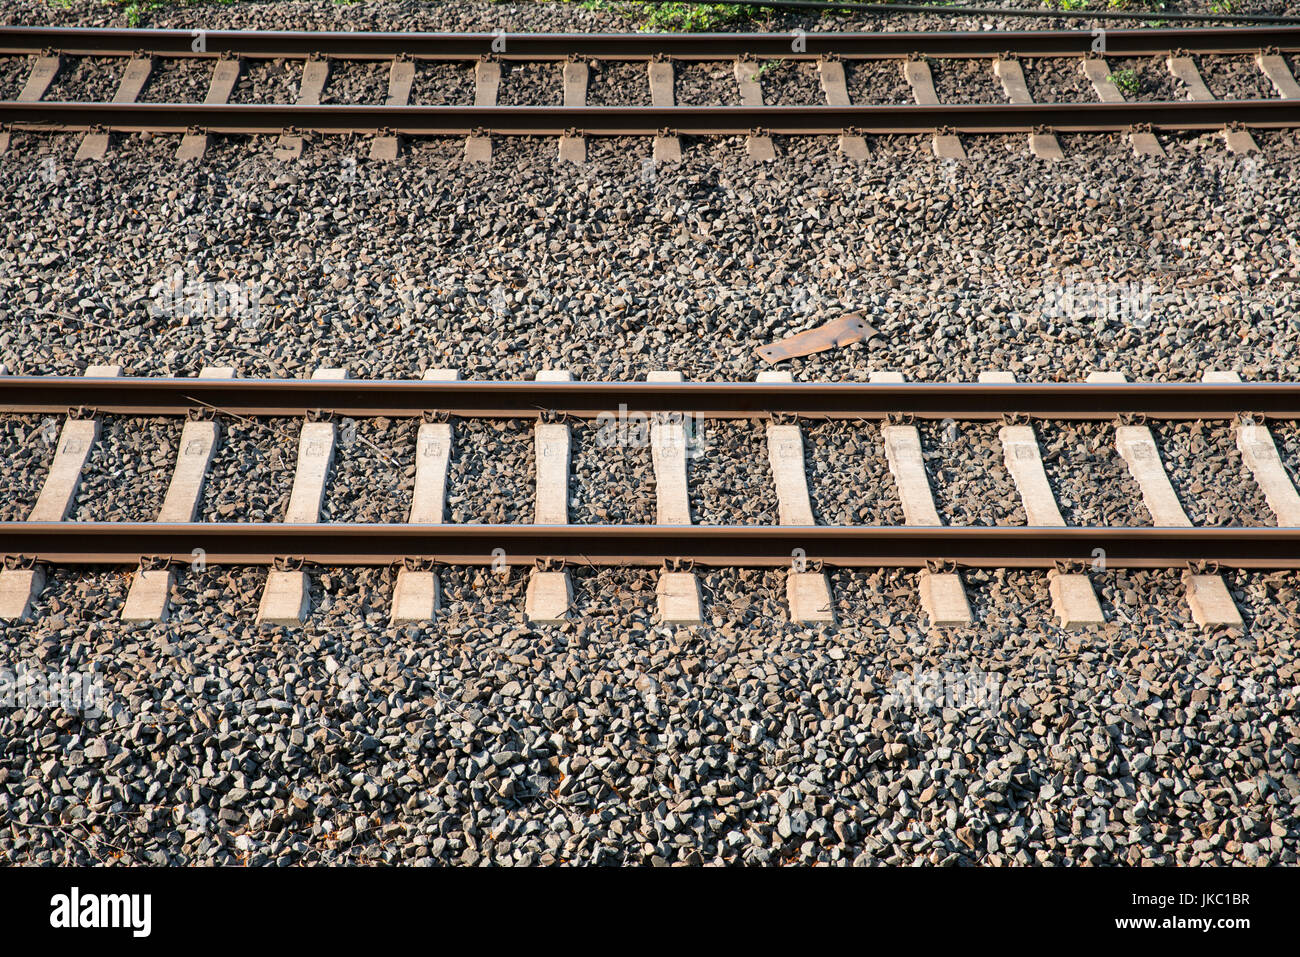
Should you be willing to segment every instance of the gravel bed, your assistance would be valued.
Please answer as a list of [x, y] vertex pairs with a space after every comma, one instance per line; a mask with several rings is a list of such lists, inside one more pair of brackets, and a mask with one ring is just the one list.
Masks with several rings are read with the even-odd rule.
[[38, 498], [55, 455], [62, 418], [51, 415], [23, 415], [7, 414], [0, 417], [0, 462], [4, 463], [6, 494], [0, 504], [0, 521], [25, 521]]
[[1027, 521], [1018, 493], [1005, 467], [998, 423], [944, 421], [918, 423], [924, 460], [939, 517], [947, 525], [1026, 525]]
[[1045, 57], [1041, 58], [1026, 58], [1021, 61], [1027, 88], [1032, 100], [1037, 103], [1081, 103], [1098, 102], [1098, 96], [1091, 83], [1083, 73], [1080, 58]]
[[335, 454], [321, 509], [321, 521], [368, 523], [403, 523], [409, 518], [414, 485], [416, 438], [419, 420], [409, 419], [364, 418], [352, 419], [344, 418], [337, 423]]
[[382, 105], [387, 98], [389, 66], [383, 63], [334, 61], [330, 65], [330, 72], [321, 97], [322, 104], [359, 104]]
[[575, 524], [654, 524], [657, 520], [656, 483], [648, 432], [643, 432], [636, 421], [630, 421], [620, 435], [618, 424], [574, 423], [570, 426], [571, 448], [569, 521]]
[[1141, 490], [1116, 450], [1113, 424], [1086, 422], [1061, 423], [1035, 422], [1045, 471], [1066, 525], [1091, 526], [1139, 526], [1154, 524], [1143, 502]]
[[199, 522], [276, 522], [284, 520], [296, 469], [301, 420], [294, 418], [261, 418], [254, 420], [232, 420], [223, 418], [221, 425], [221, 442], [213, 456], [198, 512]]
[[675, 101], [680, 105], [740, 105], [739, 90], [735, 77], [733, 65], [730, 61], [692, 61], [674, 63], [674, 85]]
[[691, 512], [696, 523], [703, 525], [776, 525], [779, 520], [777, 500], [768, 460], [765, 424], [756, 422], [708, 420], [703, 438], [703, 453], [688, 461], [688, 481]]
[[410, 104], [415, 105], [473, 105], [476, 86], [474, 63], [440, 62], [429, 62], [417, 61], [410, 96]]
[[930, 60], [930, 65], [938, 102], [947, 104], [970, 103], [1003, 104], [1008, 102], [1000, 82], [992, 72], [992, 60], [978, 59], [969, 60], [947, 59]]
[[594, 61], [589, 67], [587, 102], [588, 106], [648, 106], [651, 102], [648, 72], [645, 64], [617, 61]]
[[755, 67], [763, 93], [764, 104], [783, 106], [806, 105], [825, 105], [825, 96], [822, 90], [815, 62], [805, 61], [764, 60], [756, 62]]
[[847, 60], [843, 62], [850, 102], [854, 104], [909, 104], [914, 102], [911, 89], [902, 72], [902, 60]]
[[1277, 526], [1277, 521], [1237, 448], [1235, 428], [1230, 422], [1211, 422], [1173, 423], [1152, 423], [1152, 429], [1173, 488], [1194, 525]]
[[245, 62], [239, 78], [230, 97], [230, 103], [296, 104], [302, 80], [303, 60], [274, 60]]
[[[1281, 716], [1294, 706], [1295, 576], [1231, 576], [1256, 632], [1246, 638], [1168, 626], [1163, 597], [1178, 587], [1173, 573], [1114, 573], [1109, 590], [1125, 615], [1111, 631], [1062, 635], [1050, 627], [1040, 573], [973, 573], [966, 582], [978, 608], [1011, 632], [996, 643], [960, 629], [941, 642], [926, 641], [917, 615], [914, 576], [897, 572], [835, 572], [832, 587], [872, 626], [829, 634], [796, 628], [783, 621], [781, 572], [711, 572], [700, 575], [712, 625], [696, 637], [651, 624], [653, 571], [574, 569], [578, 616], [565, 626], [531, 629], [510, 618], [483, 619], [489, 608], [520, 607], [525, 576], [518, 569], [505, 581], [478, 570], [441, 570], [447, 613], [438, 633], [412, 628], [396, 643], [372, 635], [392, 588], [392, 570], [328, 572], [312, 583], [320, 612], [301, 641], [247, 631], [263, 572], [211, 569], [179, 575], [172, 623], [108, 632], [102, 626], [125, 599], [126, 577], [54, 571], [35, 627], [2, 626], [15, 656], [52, 670], [96, 667], [105, 688], [103, 716], [86, 719], [36, 708], [0, 712], [0, 734], [10, 740], [6, 811], [21, 823], [59, 823], [59, 829], [5, 828], [0, 837], [10, 858], [40, 862], [101, 860], [113, 844], [126, 862], [297, 863], [812, 863], [1295, 863], [1292, 805], [1300, 789]], [[1221, 769], [1230, 761], [1250, 787], [1221, 787]]]
[[101, 417], [99, 435], [82, 474], [81, 482], [69, 516], [74, 521], [148, 522], [156, 520], [174, 470], [183, 421], [177, 417], [152, 418], [106, 415]]
[[120, 58], [75, 57], [66, 59], [41, 99], [52, 102], [73, 101], [86, 101], [109, 102], [115, 94], [127, 61]]
[[1269, 99], [1277, 97], [1276, 90], [1255, 61], [1254, 56], [1203, 56], [1195, 58], [1202, 78], [1213, 95], [1219, 99]]
[[501, 77], [498, 93], [498, 106], [560, 106], [563, 102], [563, 87], [562, 64], [557, 62], [508, 62], [501, 63]]
[[214, 66], [211, 61], [190, 59], [167, 59], [157, 58], [149, 79], [139, 95], [140, 102], [163, 103], [202, 103], [206, 98]]
[[453, 453], [448, 475], [447, 521], [455, 523], [496, 524], [532, 524], [536, 494], [535, 445], [532, 423], [519, 420], [485, 420], [464, 419], [455, 421]]
[[[1053, 168], [1025, 162], [1022, 137], [967, 143], [985, 159], [963, 167], [933, 162], [924, 137], [870, 137], [866, 164], [845, 164], [823, 140], [782, 139], [782, 162], [755, 172], [736, 139], [687, 139], [684, 164], [647, 170], [648, 142], [592, 138], [590, 166], [556, 165], [553, 140], [498, 137], [489, 169], [462, 167], [455, 139], [408, 152], [395, 168], [369, 162], [336, 138], [318, 137], [289, 169], [271, 159], [266, 140], [214, 139], [210, 171], [198, 177], [173, 165], [166, 138], [120, 140], [114, 162], [87, 173], [67, 165], [77, 138], [18, 137], [0, 182], [10, 200], [0, 213], [12, 241], [0, 248], [0, 358], [14, 370], [79, 371], [73, 349], [50, 347], [48, 333], [119, 360], [137, 375], [200, 367], [209, 352], [224, 351], [244, 375], [306, 376], [326, 349], [347, 355], [360, 376], [400, 377], [418, 374], [413, 356], [441, 353], [445, 363], [488, 378], [523, 378], [545, 364], [582, 365], [590, 378], [640, 377], [649, 368], [677, 368], [693, 379], [753, 378], [756, 347], [846, 311], [862, 310], [880, 334], [870, 342], [791, 361], [789, 368], [809, 379], [863, 379], [872, 368], [898, 368], [914, 379], [974, 380], [980, 371], [1002, 361], [1029, 380], [1080, 379], [1093, 367], [1123, 368], [1132, 380], [1197, 379], [1204, 368], [1238, 368], [1246, 378], [1277, 378], [1300, 332], [1286, 317], [1300, 308], [1295, 134], [1260, 134], [1261, 157], [1229, 157], [1214, 138], [1167, 138], [1165, 159], [1134, 158], [1122, 137], [1061, 136], [1067, 159]], [[260, 288], [264, 321], [250, 330], [228, 320], [182, 322], [149, 314], [150, 288], [170, 266], [139, 272], [146, 249], [159, 261], [186, 263]], [[1149, 311], [1048, 313], [1056, 291], [1079, 285], [1100, 303], [1116, 283], [1136, 283]], [[512, 290], [511, 309], [497, 321], [489, 297], [499, 284]], [[48, 189], [46, 160], [29, 145], [37, 140], [56, 157], [56, 189]], [[1216, 197], [1211, 230], [1204, 229], [1206, 197]], [[469, 204], [465, 196], [496, 196], [491, 206]], [[1172, 176], [1187, 188], [1166, 190]]]
[[1143, 58], [1107, 58], [1112, 83], [1116, 75], [1132, 70], [1136, 89], [1126, 88], [1122, 82], [1117, 85], [1127, 101], [1169, 101], [1186, 99], [1185, 87], [1169, 72], [1165, 57], [1156, 56]]
[[0, 57], [0, 99], [7, 100], [16, 100], [22, 90], [31, 71], [33, 58], [25, 56]]
[[809, 492], [814, 516], [818, 524], [837, 525], [900, 525], [904, 522], [900, 499], [885, 457], [883, 441], [878, 426], [830, 421], [804, 424], [803, 432]]

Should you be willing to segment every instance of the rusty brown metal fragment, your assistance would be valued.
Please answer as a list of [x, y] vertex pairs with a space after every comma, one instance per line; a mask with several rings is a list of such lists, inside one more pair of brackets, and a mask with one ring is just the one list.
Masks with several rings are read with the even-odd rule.
[[756, 354], [771, 365], [790, 358], [804, 356], [870, 339], [877, 334], [877, 330], [865, 321], [860, 314], [852, 314], [757, 349]]

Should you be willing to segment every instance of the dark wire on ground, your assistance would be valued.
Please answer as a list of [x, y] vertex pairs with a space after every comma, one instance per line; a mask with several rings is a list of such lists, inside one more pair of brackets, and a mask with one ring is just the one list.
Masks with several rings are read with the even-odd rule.
[[[1300, 16], [1288, 15], [1135, 11], [1104, 9], [1062, 10], [1045, 7], [1041, 9], [881, 3], [838, 3], [819, 0], [746, 0], [738, 5], [769, 9], [816, 10], [832, 12], [879, 13], [925, 13], [956, 17], [961, 16], [1022, 17], [1062, 19], [1103, 19], [1154, 22], [1190, 22], [1300, 24]], [[719, 5], [713, 0], [678, 0], [684, 4], [695, 6]], [[628, 0], [628, 2], [652, 2], [652, 0]]]

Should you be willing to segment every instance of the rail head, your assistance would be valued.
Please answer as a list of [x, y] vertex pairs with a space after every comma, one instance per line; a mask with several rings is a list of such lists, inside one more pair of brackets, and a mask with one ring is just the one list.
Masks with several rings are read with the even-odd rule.
[[657, 567], [668, 561], [687, 558], [702, 566], [791, 568], [794, 557], [835, 567], [926, 567], [938, 561], [974, 568], [1053, 568], [1062, 563], [1091, 563], [1101, 549], [1107, 568], [1187, 568], [1207, 563], [1236, 569], [1300, 569], [1300, 528], [1251, 527], [1173, 528], [1090, 527], [668, 526], [548, 525], [401, 525], [239, 523], [0, 523], [0, 556], [65, 565], [135, 565], [144, 557], [189, 565], [199, 553], [207, 564], [272, 565], [285, 557], [326, 566], [383, 566], [411, 558], [451, 564], [532, 566], [543, 559], [579, 567]]
[[[849, 59], [899, 58], [918, 53], [932, 57], [996, 57], [1008, 52], [1021, 57], [1093, 55], [1096, 36], [1091, 28], [1042, 31], [852, 32], [654, 34], [650, 33], [504, 33], [339, 32], [125, 29], [0, 26], [0, 55], [37, 54], [48, 48], [70, 55], [131, 56], [141, 51], [163, 57], [306, 58], [315, 54], [350, 60], [386, 60], [401, 54], [417, 59], [469, 61], [488, 55], [507, 60], [561, 60], [573, 55], [614, 60], [643, 60], [659, 54], [685, 60], [731, 59], [740, 56], [808, 60], [834, 54]], [[1300, 50], [1300, 26], [1260, 26], [1157, 29], [1117, 29], [1104, 31], [1106, 54], [1114, 56], [1157, 55], [1181, 48], [1197, 54], [1250, 54], [1271, 46], [1287, 52]]]
[[1057, 420], [1113, 420], [1128, 414], [1168, 420], [1231, 419], [1245, 412], [1283, 419], [1300, 419], [1300, 382], [994, 383], [929, 383], [613, 382], [235, 379], [51, 376], [0, 376], [0, 413], [59, 413], [78, 410], [130, 415], [185, 415], [194, 410], [245, 416], [300, 416], [322, 411], [351, 416], [418, 417], [434, 410], [464, 417], [532, 419], [553, 414], [587, 420], [627, 413], [685, 412], [711, 419], [763, 419], [779, 413], [814, 419], [884, 420], [897, 416], [936, 420], [998, 421], [1010, 415]]

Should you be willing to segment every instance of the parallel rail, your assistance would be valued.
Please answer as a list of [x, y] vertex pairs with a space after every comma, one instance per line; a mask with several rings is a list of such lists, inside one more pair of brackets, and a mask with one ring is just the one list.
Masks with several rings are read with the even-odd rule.
[[278, 133], [288, 129], [335, 134], [388, 132], [412, 135], [466, 135], [478, 132], [524, 135], [652, 135], [665, 130], [684, 135], [741, 135], [760, 129], [779, 134], [831, 135], [853, 130], [864, 133], [922, 133], [942, 127], [971, 134], [1029, 133], [1045, 126], [1057, 132], [1115, 132], [1142, 125], [1161, 130], [1221, 130], [1230, 123], [1259, 129], [1300, 127], [1300, 100], [1275, 99], [1243, 101], [939, 105], [609, 107], [292, 105], [0, 102], [0, 122], [15, 129], [81, 131], [99, 128], [123, 132], [184, 133], [192, 129], [234, 134]]
[[1018, 414], [1033, 418], [1110, 421], [1126, 414], [1168, 420], [1230, 419], [1241, 413], [1300, 420], [1300, 382], [1202, 383], [925, 383], [587, 382], [364, 380], [313, 380], [0, 376], [0, 413], [59, 413], [79, 409], [126, 415], [184, 415], [195, 409], [250, 416], [300, 416], [322, 411], [351, 416], [418, 417], [434, 411], [469, 417], [538, 418], [553, 415], [592, 420], [621, 407], [643, 413], [687, 411], [708, 418], [753, 419], [785, 414], [808, 418], [884, 420], [893, 417], [995, 421]]
[[[475, 33], [116, 30], [11, 26], [0, 28], [0, 55], [36, 54], [49, 48], [69, 55], [128, 56], [141, 52], [164, 57], [306, 58], [315, 55], [354, 60], [387, 60], [399, 55], [431, 60], [471, 60], [488, 55], [507, 60], [559, 60], [576, 55], [610, 60], [643, 60], [659, 54], [683, 60], [717, 60], [744, 56], [813, 59], [834, 54], [848, 59], [897, 58], [919, 53], [930, 57], [1082, 56], [1096, 53], [1091, 29], [1049, 31], [806, 33], [795, 43], [790, 33], [653, 34]], [[1270, 47], [1285, 51], [1300, 51], [1300, 27], [1275, 27], [1105, 30], [1105, 53], [1109, 56], [1155, 55], [1181, 49], [1197, 54], [1251, 54]]]
[[201, 548], [208, 563], [269, 566], [285, 555], [327, 566], [383, 566], [414, 558], [461, 565], [489, 565], [497, 561], [528, 567], [546, 559], [578, 566], [656, 566], [684, 558], [704, 567], [790, 567], [792, 551], [802, 550], [809, 561], [840, 567], [924, 567], [938, 560], [974, 568], [1053, 568], [1104, 548], [1107, 568], [1183, 568], [1202, 561], [1240, 569], [1300, 569], [1300, 528], [982, 527], [555, 525], [388, 525], [244, 523], [0, 523], [0, 553], [68, 565], [137, 564], [144, 555], [187, 565]]

